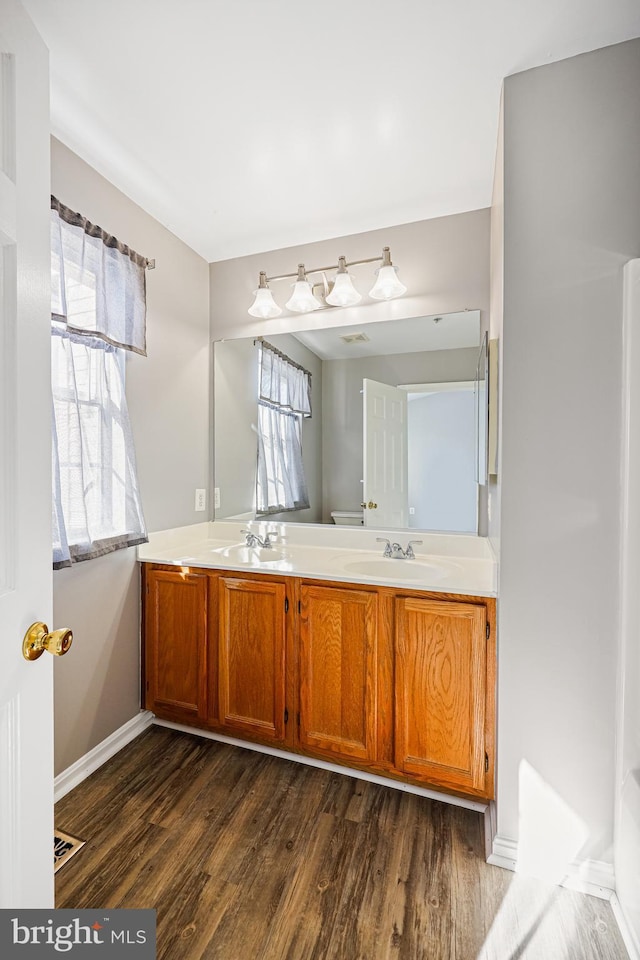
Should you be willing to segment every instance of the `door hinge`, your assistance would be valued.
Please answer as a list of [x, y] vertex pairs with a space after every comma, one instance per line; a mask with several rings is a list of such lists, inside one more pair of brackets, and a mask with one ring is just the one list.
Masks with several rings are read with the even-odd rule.
[[289, 602], [288, 597], [285, 597], [284, 607], [285, 611], [285, 613], [288, 613], [289, 607]]
[[487, 753], [485, 751], [485, 773], [489, 771], [489, 758]]
[[288, 723], [289, 715], [288, 709], [286, 708], [285, 707], [284, 714], [284, 721], [285, 725]]
[[486, 639], [489, 639], [490, 635], [490, 624], [488, 621], [486, 624]]

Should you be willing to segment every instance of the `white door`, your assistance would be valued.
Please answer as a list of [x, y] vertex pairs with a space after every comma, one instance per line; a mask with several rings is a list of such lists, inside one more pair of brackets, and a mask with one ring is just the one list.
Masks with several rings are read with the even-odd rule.
[[364, 441], [363, 458], [364, 471], [363, 484], [364, 522], [365, 526], [386, 527], [408, 527], [407, 410], [407, 392], [396, 387], [364, 378], [363, 383], [363, 437]]
[[49, 160], [48, 52], [18, 0], [0, 0], [0, 639], [2, 660], [0, 675], [0, 907], [53, 907], [52, 657], [47, 653], [31, 663], [22, 657], [22, 639], [27, 627], [36, 620], [52, 624], [51, 524], [50, 341]]

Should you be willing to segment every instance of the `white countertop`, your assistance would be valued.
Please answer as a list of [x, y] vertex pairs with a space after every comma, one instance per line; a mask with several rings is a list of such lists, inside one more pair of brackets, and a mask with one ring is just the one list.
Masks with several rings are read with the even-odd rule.
[[[497, 565], [487, 538], [458, 534], [428, 533], [257, 521], [214, 521], [149, 534], [149, 543], [138, 546], [138, 560], [145, 562], [300, 577], [355, 583], [364, 583], [466, 595], [496, 597]], [[409, 540], [422, 540], [422, 544], [414, 544], [415, 560], [383, 558], [384, 544], [376, 542], [376, 537], [384, 537], [405, 547]], [[241, 531], [249, 529], [263, 537], [267, 531], [277, 531], [273, 552], [244, 549], [245, 536]]]

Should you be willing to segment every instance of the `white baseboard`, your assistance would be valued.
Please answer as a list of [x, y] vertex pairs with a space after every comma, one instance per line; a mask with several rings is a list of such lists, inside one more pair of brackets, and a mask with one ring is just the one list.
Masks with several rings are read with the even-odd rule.
[[[566, 876], [559, 882], [561, 886], [594, 896], [606, 900], [610, 900], [615, 890], [615, 878], [613, 865], [606, 862], [586, 859], [576, 861], [569, 865]], [[488, 863], [519, 873], [518, 862], [518, 843], [512, 839], [498, 835], [494, 838], [492, 852], [487, 859]]]
[[516, 841], [497, 835], [493, 838], [492, 850], [490, 854], [487, 858], [487, 863], [507, 869], [513, 872], [517, 871], [518, 846]]
[[154, 718], [154, 724], [198, 736], [210, 739], [295, 762], [297, 762], [385, 786], [405, 792], [484, 813], [488, 803], [465, 799], [414, 785], [357, 769], [298, 754], [291, 753], [277, 748], [242, 740], [199, 728]]
[[632, 929], [627, 921], [616, 893], [613, 893], [610, 901], [613, 913], [626, 948], [629, 955], [629, 960], [640, 960], [640, 944], [636, 938]]
[[57, 776], [54, 781], [54, 803], [59, 800], [150, 726], [153, 720], [153, 714], [149, 711], [144, 710], [123, 725], [77, 761]]

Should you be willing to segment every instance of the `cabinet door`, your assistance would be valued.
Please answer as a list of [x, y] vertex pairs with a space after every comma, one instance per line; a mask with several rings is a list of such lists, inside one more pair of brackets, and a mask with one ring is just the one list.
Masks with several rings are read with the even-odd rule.
[[376, 667], [377, 595], [373, 592], [355, 589], [309, 585], [301, 586], [300, 649], [300, 707], [299, 742], [302, 747], [336, 756], [374, 761], [376, 752]]
[[182, 720], [207, 719], [207, 575], [151, 570], [146, 573], [145, 632], [145, 706], [168, 719]]
[[257, 736], [262, 740], [281, 742], [285, 740], [285, 646], [286, 622], [285, 611], [286, 583], [221, 577], [219, 581], [220, 626], [219, 639], [219, 694], [220, 724], [230, 731]]
[[486, 610], [480, 605], [405, 597], [396, 599], [395, 761], [396, 768], [408, 774], [461, 791], [485, 792], [485, 749], [484, 744], [486, 676]]

